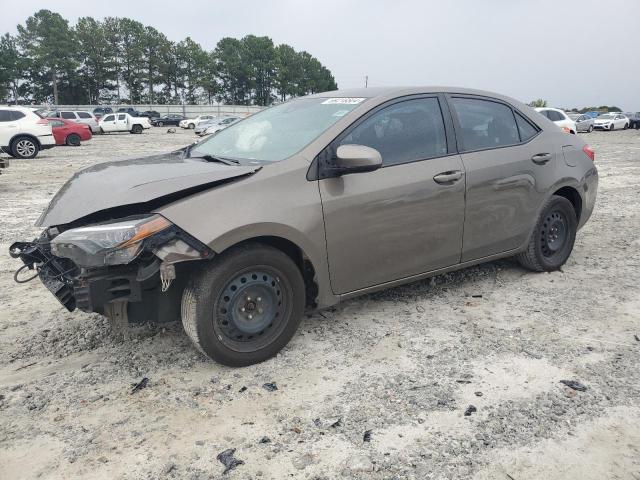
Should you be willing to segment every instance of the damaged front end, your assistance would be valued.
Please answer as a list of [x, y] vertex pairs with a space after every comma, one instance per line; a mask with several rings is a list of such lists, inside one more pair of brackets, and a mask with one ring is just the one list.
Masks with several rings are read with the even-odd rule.
[[78, 309], [88, 312], [97, 312], [120, 322], [142, 323], [146, 321], [163, 322], [178, 320], [180, 300], [189, 269], [194, 267], [194, 261], [212, 258], [214, 251], [160, 215], [155, 214], [125, 218], [110, 222], [65, 229], [59, 226], [46, 229], [40, 237], [31, 242], [17, 242], [10, 246], [10, 256], [21, 259], [24, 265], [14, 275], [16, 282], [23, 283], [38, 277], [68, 311]]

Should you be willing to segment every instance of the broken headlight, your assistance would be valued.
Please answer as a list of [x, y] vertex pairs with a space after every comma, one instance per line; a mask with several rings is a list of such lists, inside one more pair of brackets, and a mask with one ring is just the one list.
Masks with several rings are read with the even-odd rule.
[[147, 217], [111, 223], [101, 224], [71, 229], [60, 234], [51, 241], [51, 252], [58, 257], [69, 258], [77, 265], [83, 267], [96, 267], [108, 265], [120, 265], [129, 263], [137, 257], [142, 248], [142, 241], [170, 227], [173, 224], [158, 214]]

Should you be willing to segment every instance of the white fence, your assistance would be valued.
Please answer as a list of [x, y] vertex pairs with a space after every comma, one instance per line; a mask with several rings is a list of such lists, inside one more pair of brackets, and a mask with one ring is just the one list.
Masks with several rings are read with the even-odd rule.
[[[161, 116], [171, 114], [176, 114], [183, 115], [190, 118], [205, 114], [212, 114], [218, 116], [238, 116], [242, 117], [250, 115], [263, 109], [264, 107], [257, 106], [227, 105], [222, 104], [218, 105], [157, 105], [141, 104], [137, 105], [125, 104], [120, 105], [107, 105], [115, 111], [121, 107], [132, 107], [141, 112], [150, 110], [159, 112]], [[41, 108], [63, 110], [79, 110], [92, 112], [96, 107], [103, 105], [60, 105], [56, 106], [48, 105], [42, 105]], [[39, 106], [32, 106], [36, 108]]]

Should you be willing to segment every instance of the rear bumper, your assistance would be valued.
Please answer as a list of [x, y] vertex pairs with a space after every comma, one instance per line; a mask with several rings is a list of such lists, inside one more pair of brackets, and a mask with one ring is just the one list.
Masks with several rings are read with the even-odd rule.
[[49, 135], [45, 135], [39, 136], [37, 137], [42, 149], [45, 149], [54, 147], [56, 143], [55, 139], [52, 133]]

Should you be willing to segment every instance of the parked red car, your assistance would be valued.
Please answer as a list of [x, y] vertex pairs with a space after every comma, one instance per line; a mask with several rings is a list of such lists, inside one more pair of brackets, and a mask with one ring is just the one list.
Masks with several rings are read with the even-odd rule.
[[90, 140], [92, 137], [92, 133], [89, 125], [77, 123], [75, 122], [60, 118], [47, 118], [48, 121], [52, 128], [53, 134], [57, 145], [79, 146], [82, 141]]

